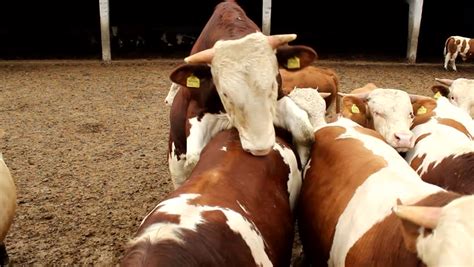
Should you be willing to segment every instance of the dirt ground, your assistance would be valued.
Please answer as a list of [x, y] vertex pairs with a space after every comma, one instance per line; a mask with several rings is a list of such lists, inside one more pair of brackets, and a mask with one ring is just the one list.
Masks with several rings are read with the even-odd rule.
[[[134, 233], [143, 217], [172, 190], [167, 164], [167, 146], [169, 123], [169, 109], [163, 102], [169, 87], [169, 73], [182, 61], [175, 59], [118, 61], [109, 65], [96, 61], [0, 61], [0, 128], [5, 130], [5, 135], [0, 140], [0, 148], [16, 182], [18, 190], [18, 210], [11, 229], [5, 241], [12, 262], [16, 265], [79, 265], [87, 264], [111, 266], [119, 262], [126, 242]], [[444, 78], [473, 77], [474, 66], [460, 63], [457, 72], [448, 72], [441, 68], [443, 63], [410, 65], [398, 62], [376, 62], [325, 60], [314, 64], [335, 69], [340, 78], [340, 89], [345, 92], [369, 82], [373, 82], [382, 87], [400, 88], [412, 93], [431, 95], [429, 89], [436, 77]]]

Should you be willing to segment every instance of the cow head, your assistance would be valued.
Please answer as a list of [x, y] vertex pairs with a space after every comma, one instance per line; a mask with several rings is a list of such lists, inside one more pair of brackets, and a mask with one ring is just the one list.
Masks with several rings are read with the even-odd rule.
[[405, 152], [414, 147], [414, 136], [410, 129], [413, 122], [414, 115], [410, 95], [402, 90], [392, 89], [384, 89], [378, 88], [371, 91], [355, 94], [348, 94], [338, 93], [343, 96], [342, 103], [343, 104], [342, 111], [343, 116], [349, 118], [367, 128], [373, 129], [380, 133], [388, 143], [400, 152]]
[[[216, 42], [213, 48], [202, 51], [190, 56], [185, 59], [188, 64], [177, 68], [171, 75], [172, 81], [189, 88], [190, 86], [188, 77], [191, 73], [178, 79], [176, 73], [189, 64], [198, 64], [202, 67], [210, 65], [209, 79], [211, 78], [232, 124], [238, 130], [243, 148], [254, 155], [265, 155], [269, 153], [275, 142], [275, 133], [273, 123], [275, 114], [278, 90], [279, 62], [283, 63], [283, 67], [288, 68], [298, 67], [302, 68], [310, 64], [316, 56], [315, 51], [307, 47], [299, 47], [283, 46], [296, 38], [295, 34], [267, 36], [257, 32], [235, 40], [223, 40]], [[278, 48], [282, 49], [280, 54]]]
[[435, 95], [440, 95], [449, 98], [450, 102], [464, 110], [474, 119], [474, 80], [472, 79], [459, 78], [454, 80], [446, 79], [441, 79], [435, 78], [442, 85], [434, 85], [431, 89]]

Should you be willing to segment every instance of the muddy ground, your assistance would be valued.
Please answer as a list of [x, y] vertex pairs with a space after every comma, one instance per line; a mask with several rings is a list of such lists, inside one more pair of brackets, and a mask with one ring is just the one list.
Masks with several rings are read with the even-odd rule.
[[[0, 140], [0, 148], [16, 182], [18, 190], [18, 208], [14, 223], [6, 239], [6, 245], [14, 265], [79, 265], [87, 264], [111, 266], [117, 264], [123, 252], [123, 246], [134, 233], [143, 217], [172, 190], [167, 164], [168, 117], [169, 109], [163, 102], [169, 87], [168, 73], [182, 61], [175, 59], [117, 61], [109, 65], [96, 61], [0, 61], [0, 128], [5, 130], [5, 135]], [[345, 92], [369, 82], [373, 82], [382, 87], [400, 88], [412, 93], [431, 95], [429, 89], [436, 77], [447, 78], [468, 77], [473, 78], [474, 65], [458, 64], [458, 72], [446, 72], [440, 64], [427, 64], [409, 65], [398, 62], [376, 62], [325, 60], [315, 64], [335, 69], [340, 78], [340, 89]]]

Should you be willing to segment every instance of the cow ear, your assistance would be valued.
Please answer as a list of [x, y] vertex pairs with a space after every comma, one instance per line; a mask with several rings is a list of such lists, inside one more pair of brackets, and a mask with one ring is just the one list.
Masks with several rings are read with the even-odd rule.
[[343, 117], [350, 119], [363, 127], [367, 128], [371, 128], [371, 125], [369, 125], [369, 120], [367, 114], [367, 105], [364, 100], [357, 97], [348, 95], [343, 97], [341, 101], [342, 103], [342, 110], [341, 112]]
[[442, 85], [434, 85], [433, 87], [432, 85], [431, 91], [436, 95], [438, 93], [445, 97], [449, 97], [448, 96], [450, 92], [449, 88]]
[[437, 103], [435, 99], [425, 97], [421, 98], [413, 98], [411, 97], [413, 111], [415, 116], [421, 116], [426, 114], [430, 115], [437, 106]]
[[170, 79], [175, 83], [185, 87], [192, 88], [201, 88], [206, 81], [212, 81], [212, 76], [210, 68], [207, 64], [184, 64], [175, 68], [170, 75]]
[[279, 66], [289, 70], [296, 70], [301, 69], [312, 64], [313, 61], [317, 59], [317, 54], [315, 50], [310, 47], [301, 45], [290, 46], [285, 44], [284, 46], [280, 46], [277, 50], [276, 54]]

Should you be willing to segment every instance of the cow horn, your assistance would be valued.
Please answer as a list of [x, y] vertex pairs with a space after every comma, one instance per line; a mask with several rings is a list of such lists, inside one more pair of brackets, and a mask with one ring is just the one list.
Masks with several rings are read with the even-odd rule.
[[433, 100], [433, 98], [425, 96], [412, 94], [409, 94], [410, 99], [412, 103], [414, 102], [426, 100]]
[[362, 100], [364, 100], [368, 98], [368, 95], [372, 92], [355, 93], [357, 94], [346, 93], [338, 92], [338, 95], [343, 97], [348, 96], [349, 96], [361, 99]]
[[411, 206], [397, 205], [393, 210], [396, 215], [401, 218], [409, 221], [418, 225], [429, 229], [433, 229], [437, 226], [441, 213], [442, 209], [439, 207], [431, 207], [415, 206]]
[[319, 92], [319, 95], [323, 98], [329, 97], [331, 94], [332, 93], [324, 92]]
[[268, 39], [268, 41], [273, 49], [275, 49], [282, 45], [283, 45], [296, 39], [298, 35], [294, 34], [282, 34], [280, 35], [272, 35], [267, 37]]
[[211, 63], [215, 53], [215, 49], [214, 48], [210, 48], [196, 53], [185, 58], [184, 61], [189, 64], [190, 63], [206, 63], [210, 64]]
[[451, 86], [453, 82], [453, 80], [449, 79], [443, 79], [435, 78], [436, 81], [447, 86]]

